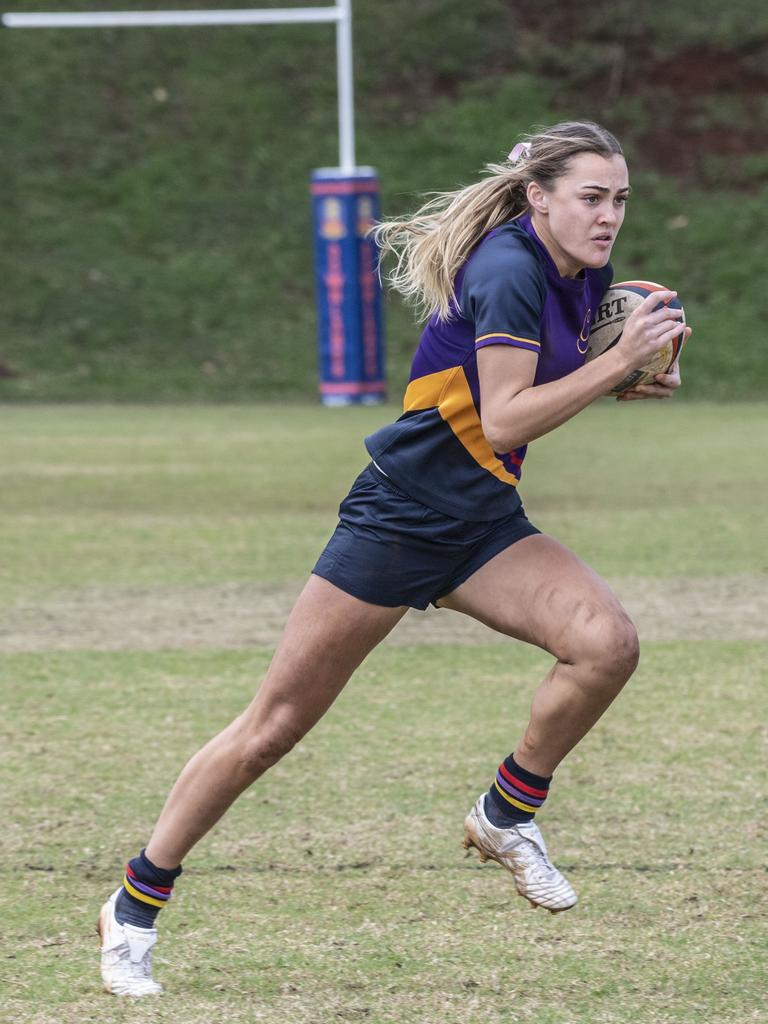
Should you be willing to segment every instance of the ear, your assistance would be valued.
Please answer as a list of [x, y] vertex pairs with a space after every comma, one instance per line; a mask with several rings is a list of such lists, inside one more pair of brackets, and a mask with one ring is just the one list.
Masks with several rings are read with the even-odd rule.
[[526, 193], [528, 201], [531, 208], [542, 214], [548, 213], [548, 197], [546, 193], [537, 182], [533, 181], [527, 186]]

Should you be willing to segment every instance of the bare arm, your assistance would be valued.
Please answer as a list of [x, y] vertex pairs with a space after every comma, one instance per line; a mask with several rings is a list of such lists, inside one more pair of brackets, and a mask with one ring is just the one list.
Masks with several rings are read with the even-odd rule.
[[654, 306], [676, 294], [672, 292], [655, 292], [645, 300], [628, 319], [621, 340], [608, 352], [559, 380], [537, 386], [533, 385], [537, 359], [534, 353], [504, 345], [492, 345], [478, 350], [477, 360], [481, 397], [483, 431], [493, 449], [498, 452], [510, 451], [546, 434], [571, 418], [599, 397], [607, 393], [630, 372], [648, 362], [650, 358], [680, 331], [679, 311], [666, 306], [654, 312]]

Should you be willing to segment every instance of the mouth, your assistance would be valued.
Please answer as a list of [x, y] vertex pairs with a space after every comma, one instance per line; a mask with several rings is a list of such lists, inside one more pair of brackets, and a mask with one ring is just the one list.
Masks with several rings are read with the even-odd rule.
[[591, 237], [593, 242], [599, 245], [607, 246], [612, 244], [613, 240], [613, 236], [609, 233], [605, 233], [595, 236]]

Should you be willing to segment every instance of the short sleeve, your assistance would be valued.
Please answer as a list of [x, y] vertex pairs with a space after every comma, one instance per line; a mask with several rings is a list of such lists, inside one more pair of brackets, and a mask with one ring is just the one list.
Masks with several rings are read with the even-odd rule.
[[475, 349], [491, 345], [504, 344], [539, 353], [541, 349], [540, 326], [546, 295], [546, 284], [543, 270], [536, 255], [514, 234], [503, 231], [483, 241], [468, 261], [462, 283], [460, 301], [463, 316], [474, 323]]

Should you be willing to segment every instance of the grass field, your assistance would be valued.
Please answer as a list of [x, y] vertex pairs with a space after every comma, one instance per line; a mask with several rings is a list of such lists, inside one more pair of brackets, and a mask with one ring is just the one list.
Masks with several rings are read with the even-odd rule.
[[0, 1020], [21, 1024], [141, 1022], [311, 1024], [360, 1020], [380, 1024], [737, 1024], [766, 1021], [766, 728], [764, 723], [768, 588], [764, 409], [757, 404], [639, 403], [624, 407], [605, 402], [531, 448], [523, 492], [530, 517], [573, 547], [611, 581], [638, 621], [644, 653], [634, 680], [600, 725], [562, 766], [541, 823], [555, 859], [573, 879], [582, 900], [568, 915], [532, 913], [499, 869], [462, 856], [462, 817], [516, 739], [533, 687], [550, 662], [544, 653], [473, 631], [453, 613], [411, 614], [393, 637], [369, 658], [323, 723], [241, 801], [189, 859], [172, 908], [165, 910], [155, 963], [168, 992], [160, 1001], [121, 1002], [100, 992], [93, 926], [100, 902], [119, 881], [123, 861], [140, 847], [183, 760], [244, 705], [268, 662], [282, 616], [333, 526], [336, 504], [365, 459], [360, 438], [393, 414], [391, 409], [325, 410], [308, 406], [4, 407], [0, 553], [0, 737]]

